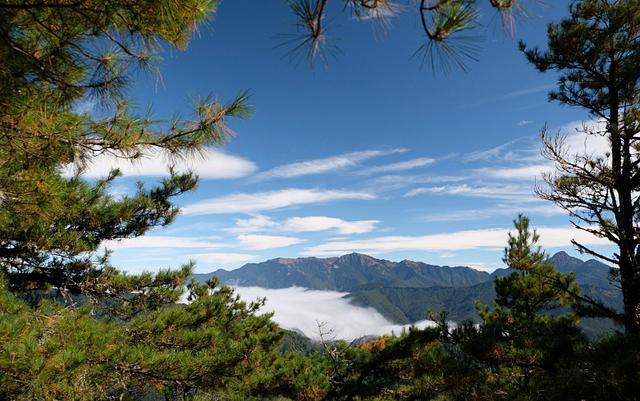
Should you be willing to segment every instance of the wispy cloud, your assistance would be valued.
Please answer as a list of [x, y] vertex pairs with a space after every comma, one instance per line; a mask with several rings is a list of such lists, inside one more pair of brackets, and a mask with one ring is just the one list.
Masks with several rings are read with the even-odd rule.
[[[137, 176], [158, 177], [168, 175], [168, 166], [173, 166], [177, 172], [193, 171], [203, 179], [229, 179], [245, 177], [251, 174], [257, 170], [257, 166], [249, 160], [213, 149], [205, 149], [201, 154], [179, 159], [172, 158], [164, 152], [151, 152], [135, 160], [120, 158], [107, 154], [102, 154], [89, 160], [87, 166], [82, 175], [88, 178], [99, 178], [107, 176], [111, 170], [118, 168], [124, 176]], [[74, 174], [76, 167], [72, 165], [68, 165], [63, 168], [63, 174], [69, 176]]]
[[491, 185], [474, 186], [465, 184], [459, 185], [450, 185], [416, 188], [406, 193], [403, 197], [412, 197], [425, 194], [446, 195], [462, 196], [484, 198], [523, 201], [530, 201], [534, 200], [532, 188], [528, 186], [520, 185], [505, 185], [501, 184]]
[[379, 222], [378, 220], [345, 221], [341, 219], [324, 216], [309, 216], [307, 217], [296, 217], [288, 218], [283, 225], [284, 229], [299, 232], [312, 232], [330, 230], [335, 230], [340, 234], [359, 234], [371, 232]]
[[[461, 158], [466, 162], [495, 162], [518, 163], [521, 167], [522, 163], [545, 164], [541, 153], [542, 145], [538, 136], [537, 136], [521, 137], [493, 147], [468, 153]], [[569, 154], [589, 154], [604, 155], [610, 147], [606, 137], [602, 135], [586, 135], [584, 131], [603, 132], [606, 127], [606, 122], [597, 120], [588, 120], [586, 121], [574, 121], [563, 125], [558, 128], [550, 129], [549, 133], [558, 132], [564, 136], [566, 149]], [[517, 125], [527, 125], [531, 121], [523, 120]]]
[[597, 133], [605, 132], [606, 128], [606, 122], [602, 120], [589, 120], [587, 121], [575, 121], [564, 125], [557, 131], [565, 136], [565, 144], [570, 154], [589, 155], [603, 156], [612, 149], [606, 135], [590, 135], [586, 132]]
[[223, 214], [228, 213], [257, 213], [263, 211], [280, 209], [293, 206], [314, 204], [333, 201], [346, 200], [371, 200], [377, 198], [374, 194], [367, 192], [343, 190], [299, 189], [292, 188], [281, 190], [253, 193], [242, 193], [213, 198], [189, 205], [183, 208], [183, 214], [188, 215]]
[[547, 92], [555, 88], [557, 86], [554, 84], [547, 84], [524, 88], [512, 91], [504, 94], [486, 98], [478, 99], [467, 104], [462, 105], [463, 108], [476, 107], [482, 105], [486, 105], [487, 103], [504, 102], [514, 99], [543, 92]]
[[220, 248], [228, 245], [223, 243], [214, 241], [209, 238], [197, 237], [162, 236], [145, 235], [140, 237], [118, 240], [104, 241], [101, 246], [111, 249], [151, 248]]
[[470, 175], [435, 175], [437, 174], [411, 175], [387, 174], [370, 179], [366, 182], [366, 186], [377, 192], [391, 191], [405, 188], [413, 185], [420, 184], [449, 183], [465, 181], [469, 179]]
[[518, 127], [522, 127], [533, 123], [533, 121], [529, 120], [522, 120], [516, 123], [516, 124]]
[[[134, 249], [151, 248], [174, 249], [186, 248], [193, 249], [209, 249], [232, 248], [250, 250], [260, 250], [284, 247], [303, 242], [302, 240], [294, 237], [286, 236], [244, 234], [236, 237], [236, 241], [217, 242], [205, 237], [160, 236], [148, 235], [135, 238], [113, 241], [105, 241], [102, 246], [111, 249]], [[193, 254], [198, 256], [209, 255], [222, 258], [227, 256], [234, 258], [242, 254], [234, 253], [207, 253]]]
[[[296, 287], [281, 289], [268, 289], [256, 287], [235, 287], [235, 291], [246, 301], [252, 301], [266, 296], [266, 305], [260, 309], [262, 313], [274, 312], [273, 320], [284, 328], [299, 330], [307, 336], [316, 340], [320, 340], [318, 323], [322, 325], [321, 330], [326, 333], [325, 339], [340, 339], [350, 341], [366, 335], [380, 335], [398, 333], [409, 326], [394, 325], [373, 308], [365, 308], [356, 306], [350, 303], [344, 298], [348, 294], [334, 291], [317, 291]], [[429, 321], [420, 321], [416, 325], [423, 328], [434, 323]]]
[[[508, 234], [512, 229], [492, 229], [468, 230], [448, 233], [419, 236], [392, 236], [376, 237], [362, 240], [344, 241], [333, 241], [303, 249], [303, 255], [310, 256], [336, 256], [351, 252], [357, 252], [369, 254], [377, 254], [401, 251], [450, 251], [480, 249], [502, 249], [506, 242]], [[571, 228], [561, 227], [541, 227], [536, 229], [541, 237], [540, 245], [546, 247], [571, 246], [571, 239], [575, 239], [585, 245], [604, 245], [609, 244], [607, 240], [596, 237], [588, 233]]]
[[247, 234], [245, 235], [239, 235], [237, 238], [239, 243], [238, 247], [243, 249], [252, 250], [263, 250], [281, 248], [301, 243], [304, 241], [296, 237], [284, 236], [263, 235], [251, 234]]
[[269, 231], [273, 231], [277, 230], [280, 226], [280, 224], [269, 217], [263, 215], [257, 214], [247, 218], [239, 219], [235, 219], [235, 227], [226, 228], [225, 230], [232, 233], [243, 233], [241, 234]]
[[377, 166], [370, 167], [359, 171], [358, 174], [369, 174], [386, 173], [390, 173], [409, 170], [431, 165], [437, 160], [430, 158], [416, 158], [414, 159], [408, 160], [400, 162]]
[[483, 168], [474, 170], [475, 173], [485, 178], [494, 178], [508, 180], [521, 180], [530, 181], [536, 179], [541, 179], [545, 173], [552, 173], [555, 169], [552, 163], [545, 164], [535, 164], [517, 167], [513, 166], [512, 167], [494, 168]]
[[240, 253], [212, 252], [214, 253], [198, 253], [189, 255], [189, 257], [197, 262], [197, 264], [212, 265], [231, 265], [242, 264], [251, 261], [256, 260], [257, 256], [252, 254]]
[[542, 205], [534, 205], [528, 204], [524, 207], [510, 204], [498, 204], [489, 208], [468, 209], [448, 211], [441, 211], [432, 213], [424, 216], [425, 221], [434, 222], [476, 221], [494, 218], [500, 216], [515, 216], [519, 213], [526, 213], [530, 215], [553, 216], [567, 214], [560, 208], [550, 203]]
[[526, 88], [514, 91], [508, 93], [503, 96], [504, 99], [510, 99], [525, 96], [542, 92], [547, 92], [557, 87], [555, 84], [546, 84], [544, 85], [534, 87]]
[[288, 218], [283, 221], [276, 221], [269, 217], [262, 215], [256, 215], [246, 219], [236, 219], [236, 225], [225, 230], [229, 232], [245, 234], [249, 233], [266, 232], [315, 232], [332, 230], [340, 234], [359, 234], [371, 232], [379, 222], [378, 220], [363, 220], [349, 221], [338, 218], [325, 216], [315, 216], [293, 217]]
[[404, 153], [408, 149], [400, 148], [388, 150], [369, 150], [347, 153], [330, 157], [303, 161], [285, 164], [257, 174], [252, 178], [255, 180], [261, 180], [289, 178], [326, 173], [343, 169], [354, 166], [364, 161], [374, 158], [400, 153]]
[[[540, 141], [531, 137], [522, 137], [488, 149], [469, 153], [462, 158], [467, 162], [485, 162], [495, 164], [490, 167], [479, 168], [471, 171], [477, 176], [486, 179], [492, 179], [514, 181], [530, 181], [541, 178], [546, 173], [553, 173], [555, 169], [553, 164], [543, 158], [541, 151], [542, 147]], [[601, 132], [605, 127], [605, 122], [589, 120], [591, 121], [577, 121], [566, 124], [555, 130], [564, 137], [564, 149], [569, 157], [573, 155], [605, 155], [610, 146], [606, 138], [601, 135], [587, 135], [584, 131]]]
[[521, 137], [490, 148], [471, 152], [462, 157], [463, 161], [468, 162], [514, 162], [537, 161], [541, 160], [539, 140], [532, 137]]

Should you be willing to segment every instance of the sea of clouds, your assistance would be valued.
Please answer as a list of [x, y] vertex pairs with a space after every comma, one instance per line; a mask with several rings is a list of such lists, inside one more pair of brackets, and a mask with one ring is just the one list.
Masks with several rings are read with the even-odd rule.
[[[261, 309], [262, 313], [274, 312], [273, 320], [283, 328], [300, 331], [311, 339], [320, 340], [320, 331], [326, 334], [324, 340], [343, 340], [350, 341], [368, 335], [398, 334], [407, 329], [410, 325], [396, 325], [389, 321], [373, 308], [365, 308], [354, 305], [342, 297], [348, 294], [343, 292], [310, 290], [299, 287], [293, 287], [282, 289], [270, 289], [258, 287], [233, 287], [243, 300], [250, 301], [265, 297], [267, 302]], [[417, 327], [422, 328], [435, 325], [432, 321], [425, 320], [413, 324]]]

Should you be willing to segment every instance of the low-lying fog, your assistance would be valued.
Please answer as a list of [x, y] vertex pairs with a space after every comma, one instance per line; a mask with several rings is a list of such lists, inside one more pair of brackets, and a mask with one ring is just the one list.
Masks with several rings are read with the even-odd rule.
[[[331, 334], [325, 336], [325, 340], [337, 339], [349, 341], [367, 335], [398, 334], [410, 325], [396, 325], [385, 318], [373, 308], [366, 308], [353, 305], [343, 298], [347, 293], [328, 291], [309, 290], [298, 287], [294, 287], [282, 289], [269, 289], [257, 287], [233, 287], [243, 300], [250, 301], [263, 297], [267, 298], [266, 304], [260, 311], [265, 313], [274, 312], [273, 320], [286, 329], [297, 329], [310, 338], [319, 340], [319, 323], [323, 325], [322, 331], [325, 333], [331, 330]], [[421, 328], [433, 325], [433, 321], [426, 320], [414, 323]]]

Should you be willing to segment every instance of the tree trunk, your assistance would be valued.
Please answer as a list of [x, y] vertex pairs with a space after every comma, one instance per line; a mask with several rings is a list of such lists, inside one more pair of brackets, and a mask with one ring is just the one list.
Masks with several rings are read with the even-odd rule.
[[621, 254], [620, 259], [620, 271], [624, 310], [624, 316], [625, 328], [628, 333], [640, 334], [640, 278], [638, 274], [637, 261], [636, 257], [629, 259], [623, 254], [624, 250], [620, 249]]
[[[608, 89], [609, 93], [609, 115], [608, 128], [611, 144], [611, 165], [614, 181], [614, 185], [618, 198], [618, 205], [615, 215], [617, 228], [619, 253], [619, 264], [624, 310], [624, 318], [625, 328], [628, 333], [640, 333], [640, 277], [637, 277], [638, 267], [636, 260], [637, 241], [634, 226], [634, 207], [632, 198], [633, 188], [631, 181], [631, 174], [632, 168], [630, 139], [625, 129], [620, 127], [620, 103], [618, 83], [617, 62], [615, 58], [615, 53], [611, 53]], [[612, 44], [612, 49], [616, 47]]]

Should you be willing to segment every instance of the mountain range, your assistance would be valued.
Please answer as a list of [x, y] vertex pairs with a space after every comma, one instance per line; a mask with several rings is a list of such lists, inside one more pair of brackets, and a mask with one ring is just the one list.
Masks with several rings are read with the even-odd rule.
[[257, 286], [267, 288], [286, 288], [295, 286], [318, 290], [330, 290], [350, 292], [366, 286], [384, 286], [416, 288], [422, 288], [439, 286], [450, 287], [472, 286], [490, 280], [491, 276], [487, 273], [461, 266], [452, 267], [431, 265], [407, 260], [399, 262], [377, 259], [367, 255], [352, 253], [341, 257], [327, 258], [317, 258], [313, 257], [292, 259], [278, 258], [259, 263], [249, 263], [236, 270], [229, 271], [221, 269], [205, 275], [195, 275], [199, 279], [217, 276], [223, 284], [239, 286]]
[[[389, 320], [397, 324], [406, 324], [426, 319], [428, 309], [436, 312], [447, 310], [450, 320], [459, 321], [478, 318], [475, 306], [476, 301], [490, 306], [495, 296], [493, 280], [512, 273], [511, 269], [498, 269], [491, 273], [480, 271], [464, 266], [439, 266], [407, 260], [395, 262], [355, 253], [339, 257], [325, 258], [278, 258], [259, 263], [249, 263], [236, 270], [229, 271], [220, 269], [208, 274], [196, 274], [195, 278], [202, 281], [217, 276], [222, 284], [237, 286], [254, 286], [277, 289], [295, 286], [318, 290], [329, 290], [347, 292], [345, 298], [355, 305], [374, 308]], [[610, 266], [593, 259], [585, 261], [571, 256], [564, 252], [557, 252], [550, 259], [560, 272], [574, 274], [584, 293], [616, 308], [621, 308], [621, 294], [610, 282]], [[596, 320], [588, 320], [583, 324], [587, 331], [598, 332], [611, 327]]]

